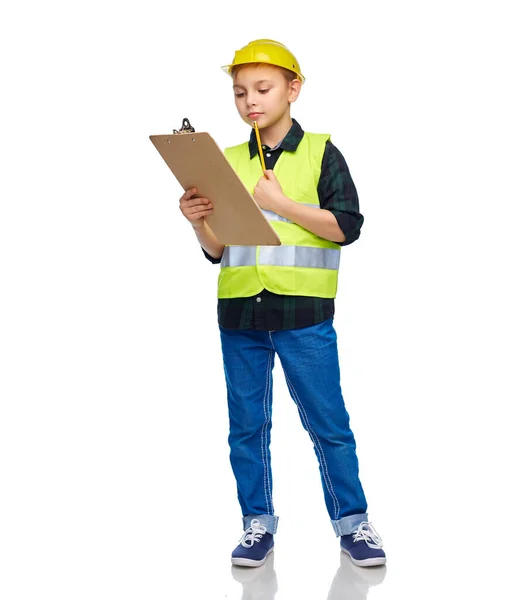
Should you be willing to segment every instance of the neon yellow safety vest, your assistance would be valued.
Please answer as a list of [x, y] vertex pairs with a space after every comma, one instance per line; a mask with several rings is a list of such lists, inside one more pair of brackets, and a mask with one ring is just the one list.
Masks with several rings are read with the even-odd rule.
[[[271, 211], [262, 210], [281, 240], [282, 246], [225, 246], [218, 281], [218, 298], [250, 297], [266, 289], [277, 294], [331, 298], [335, 298], [337, 289], [340, 248], [336, 243], [324, 239]], [[320, 208], [317, 190], [323, 156], [329, 135], [305, 133], [295, 152], [283, 151], [276, 164], [274, 172], [286, 196], [315, 210]], [[258, 153], [251, 160], [247, 142], [224, 150], [226, 157], [251, 194], [262, 174]]]

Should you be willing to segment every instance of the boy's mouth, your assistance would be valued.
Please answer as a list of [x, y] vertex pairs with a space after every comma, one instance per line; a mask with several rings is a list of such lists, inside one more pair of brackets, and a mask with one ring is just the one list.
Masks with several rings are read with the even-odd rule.
[[254, 119], [263, 114], [264, 113], [260, 113], [254, 112], [253, 113], [249, 113], [247, 116], [250, 118]]

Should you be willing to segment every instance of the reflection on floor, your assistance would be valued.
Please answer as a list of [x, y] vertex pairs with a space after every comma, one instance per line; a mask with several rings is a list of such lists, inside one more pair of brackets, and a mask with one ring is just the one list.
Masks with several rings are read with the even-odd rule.
[[274, 551], [268, 557], [264, 565], [256, 568], [249, 568], [232, 566], [232, 575], [235, 580], [241, 584], [243, 589], [242, 593], [241, 600], [274, 600], [278, 589], [276, 573], [274, 567]]
[[386, 574], [386, 566], [370, 567], [366, 568], [355, 566], [346, 554], [341, 553], [340, 562], [340, 566], [335, 575], [328, 595], [327, 600], [366, 600], [369, 588], [378, 585], [383, 582]]
[[[340, 565], [335, 575], [326, 600], [363, 600], [367, 598], [369, 588], [378, 585], [383, 582], [386, 574], [386, 566], [364, 568], [355, 566], [346, 554], [341, 553]], [[232, 575], [235, 581], [242, 585], [242, 593], [241, 600], [274, 600], [278, 590], [278, 583], [274, 565], [274, 553], [272, 553], [262, 567], [254, 568], [232, 567]]]

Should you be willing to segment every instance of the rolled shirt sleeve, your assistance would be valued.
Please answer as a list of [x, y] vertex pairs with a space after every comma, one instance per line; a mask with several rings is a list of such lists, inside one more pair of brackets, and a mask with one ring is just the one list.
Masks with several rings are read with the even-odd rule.
[[221, 263], [221, 257], [219, 258], [215, 258], [208, 254], [202, 246], [200, 246], [206, 259], [207, 259], [213, 264], [217, 264]]
[[364, 219], [360, 212], [358, 194], [346, 162], [342, 154], [331, 142], [327, 141], [326, 147], [323, 159], [318, 187], [318, 194], [321, 208], [328, 210], [333, 213], [346, 238], [344, 242], [335, 242], [342, 246], [351, 244], [359, 238]]

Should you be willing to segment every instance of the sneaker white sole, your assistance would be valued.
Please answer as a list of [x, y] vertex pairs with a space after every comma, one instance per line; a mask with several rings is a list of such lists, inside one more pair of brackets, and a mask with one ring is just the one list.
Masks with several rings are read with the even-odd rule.
[[384, 565], [386, 562], [386, 557], [379, 557], [360, 560], [355, 559], [351, 556], [350, 552], [343, 548], [341, 548], [341, 551], [348, 555], [353, 564], [362, 567], [368, 567]]
[[275, 549], [272, 546], [268, 551], [265, 557], [260, 561], [242, 558], [232, 558], [232, 564], [236, 566], [253, 567], [258, 567], [264, 564], [268, 556]]

